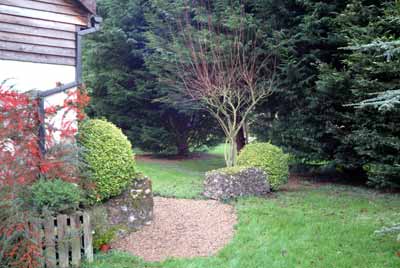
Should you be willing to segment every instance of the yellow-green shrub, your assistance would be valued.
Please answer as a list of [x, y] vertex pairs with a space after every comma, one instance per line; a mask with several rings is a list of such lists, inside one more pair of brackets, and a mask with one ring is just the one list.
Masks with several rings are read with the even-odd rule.
[[132, 147], [130, 142], [120, 129], [113, 124], [104, 120], [95, 119], [85, 121], [80, 125], [79, 132], [79, 142], [83, 148], [83, 156], [84, 162], [88, 165], [90, 181], [93, 185], [92, 189], [89, 192], [89, 198], [94, 201], [101, 201], [120, 194], [132, 181], [135, 177], [136, 173], [135, 168], [134, 155], [132, 151]]
[[269, 143], [253, 143], [245, 146], [241, 151], [238, 158], [238, 165], [245, 166], [257, 167], [263, 169], [268, 175], [268, 180], [273, 190], [277, 190], [280, 186], [284, 184], [288, 181], [289, 169], [288, 165], [289, 155], [284, 153], [280, 148], [276, 146]]

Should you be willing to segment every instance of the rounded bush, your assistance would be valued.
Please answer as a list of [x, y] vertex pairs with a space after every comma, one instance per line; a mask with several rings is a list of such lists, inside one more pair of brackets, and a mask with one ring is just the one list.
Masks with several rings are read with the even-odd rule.
[[136, 174], [134, 156], [130, 142], [120, 129], [113, 124], [104, 120], [92, 119], [82, 123], [79, 128], [79, 142], [83, 149], [83, 156], [84, 162], [88, 165], [90, 181], [93, 185], [89, 192], [89, 199], [98, 202], [120, 194], [134, 179]]
[[263, 169], [268, 175], [268, 180], [273, 190], [277, 190], [283, 184], [287, 183], [289, 174], [289, 169], [288, 165], [289, 155], [284, 153], [280, 148], [276, 146], [269, 143], [253, 143], [245, 146], [241, 151], [238, 158], [238, 165], [245, 166], [253, 167], [257, 167]]

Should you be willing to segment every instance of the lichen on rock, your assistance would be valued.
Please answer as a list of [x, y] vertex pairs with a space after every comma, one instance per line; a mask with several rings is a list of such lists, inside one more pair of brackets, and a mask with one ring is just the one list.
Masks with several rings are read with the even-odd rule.
[[261, 169], [252, 167], [240, 167], [226, 168], [207, 172], [204, 184], [205, 191], [204, 189], [203, 195], [209, 198], [219, 200], [225, 200], [243, 196], [264, 196], [270, 192], [270, 187], [267, 174]]
[[136, 230], [142, 226], [146, 225], [153, 220], [153, 206], [154, 206], [152, 190], [151, 179], [145, 178], [135, 179], [132, 185], [119, 196], [112, 198], [103, 204], [107, 211], [108, 223], [113, 226], [124, 226], [125, 228], [120, 231], [130, 232]]

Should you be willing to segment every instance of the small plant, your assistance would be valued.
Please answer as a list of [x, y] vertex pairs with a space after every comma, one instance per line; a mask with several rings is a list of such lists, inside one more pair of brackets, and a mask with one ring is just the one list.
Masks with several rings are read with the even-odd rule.
[[95, 119], [86, 121], [81, 124], [79, 130], [79, 142], [83, 148], [83, 161], [87, 164], [90, 174], [90, 180], [93, 184], [89, 192], [89, 197], [91, 201], [98, 202], [120, 194], [132, 181], [136, 176], [134, 156], [131, 144], [127, 138], [118, 127], [111, 123], [104, 120]]
[[93, 247], [96, 251], [105, 251], [104, 249], [110, 246], [108, 245], [114, 240], [116, 236], [117, 228], [111, 228], [109, 229], [103, 233], [96, 233], [94, 234]]
[[245, 166], [253, 167], [257, 167], [262, 169], [266, 172], [268, 176], [268, 180], [273, 190], [277, 190], [281, 185], [285, 184], [288, 180], [289, 170], [288, 165], [289, 155], [284, 153], [280, 148], [269, 143], [252, 143], [243, 148], [239, 155], [238, 160], [238, 165]]
[[63, 181], [64, 180], [56, 179], [48, 180], [44, 179], [40, 179], [31, 186], [30, 191], [30, 203], [35, 210], [40, 213], [47, 212], [54, 214], [67, 211], [72, 210], [78, 209], [80, 204], [83, 200], [83, 193], [79, 186], [75, 184]]
[[90, 213], [92, 225], [92, 230], [94, 231], [93, 238], [93, 246], [94, 250], [99, 251], [104, 251], [104, 246], [108, 246], [116, 236], [119, 226], [110, 227], [108, 219], [107, 209], [101, 206], [96, 206], [91, 209]]

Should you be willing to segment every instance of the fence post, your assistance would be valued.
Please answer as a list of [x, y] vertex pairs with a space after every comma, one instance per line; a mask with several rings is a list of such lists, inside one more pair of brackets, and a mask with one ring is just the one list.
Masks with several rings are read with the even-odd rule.
[[89, 214], [85, 212], [84, 214], [83, 212], [83, 220], [84, 228], [83, 226], [84, 238], [84, 251], [88, 262], [93, 262], [93, 253], [92, 236], [92, 232], [90, 222], [90, 218]]
[[81, 229], [80, 214], [70, 215], [70, 231], [72, 239], [71, 244], [71, 251], [72, 251], [71, 255], [72, 259], [71, 263], [73, 267], [79, 267], [79, 266], [81, 262], [81, 233], [82, 235]]
[[50, 268], [56, 267], [57, 261], [56, 257], [55, 236], [55, 231], [54, 218], [52, 217], [47, 218], [44, 223], [45, 235], [45, 258], [47, 267]]
[[36, 244], [39, 248], [39, 252], [40, 264], [40, 268], [44, 268], [45, 266], [44, 267], [45, 262], [43, 261], [44, 257], [43, 249], [44, 233], [42, 228], [42, 224], [41, 220], [35, 220], [30, 224], [32, 228], [32, 237]]
[[69, 266], [69, 256], [68, 241], [66, 241], [67, 216], [65, 215], [58, 215], [57, 218], [57, 226], [58, 244], [57, 242], [58, 248], [59, 264], [60, 268], [68, 268]]

